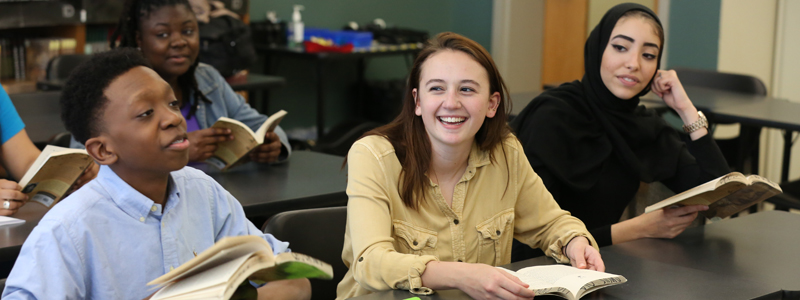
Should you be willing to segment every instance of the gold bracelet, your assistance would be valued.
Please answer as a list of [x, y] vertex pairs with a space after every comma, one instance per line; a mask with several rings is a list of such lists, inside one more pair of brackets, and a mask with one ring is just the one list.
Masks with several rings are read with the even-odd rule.
[[702, 112], [703, 111], [698, 111], [698, 120], [688, 125], [683, 125], [683, 130], [688, 134], [689, 134], [698, 130], [702, 128], [707, 128], [710, 126], [706, 117]]

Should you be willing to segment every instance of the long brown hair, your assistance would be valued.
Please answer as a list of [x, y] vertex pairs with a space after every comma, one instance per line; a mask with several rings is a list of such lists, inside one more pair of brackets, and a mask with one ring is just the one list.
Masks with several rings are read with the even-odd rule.
[[[431, 165], [431, 144], [423, 123], [422, 119], [415, 114], [415, 101], [412, 94], [412, 90], [419, 87], [422, 65], [432, 54], [446, 50], [460, 51], [469, 55], [485, 68], [488, 74], [490, 86], [490, 95], [499, 92], [500, 98], [496, 114], [493, 118], [486, 118], [475, 136], [475, 140], [481, 150], [488, 151], [493, 149], [512, 133], [507, 123], [507, 116], [511, 108], [507, 102], [508, 94], [506, 86], [494, 62], [488, 52], [479, 44], [461, 35], [450, 32], [444, 32], [429, 40], [416, 58], [410, 72], [405, 91], [401, 112], [393, 121], [386, 125], [367, 132], [364, 136], [377, 135], [385, 137], [390, 141], [403, 168], [400, 175], [401, 179], [399, 185], [400, 195], [404, 204], [411, 209], [416, 209], [424, 198], [424, 186], [429, 183], [426, 175]], [[490, 153], [490, 158], [494, 162], [494, 153]]]

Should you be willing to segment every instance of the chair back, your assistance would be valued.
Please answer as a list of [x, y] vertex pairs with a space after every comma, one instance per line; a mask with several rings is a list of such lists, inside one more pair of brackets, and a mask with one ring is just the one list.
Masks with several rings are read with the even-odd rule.
[[759, 79], [754, 76], [698, 69], [684, 68], [679, 67], [674, 69], [683, 85], [687, 85], [696, 86], [726, 91], [765, 96], [767, 95], [767, 89], [764, 83]]
[[60, 55], [52, 58], [48, 63], [46, 70], [46, 80], [66, 80], [74, 69], [79, 65], [90, 58], [90, 55], [78, 54], [68, 54], [64, 55]]
[[341, 258], [344, 241], [347, 212], [347, 206], [318, 208], [291, 211], [279, 213], [271, 218], [264, 227], [264, 232], [271, 234], [280, 240], [289, 242], [292, 251], [309, 255], [332, 265], [334, 274], [332, 280], [311, 279], [312, 293], [312, 299], [336, 299], [336, 286], [342, 280], [347, 269]]

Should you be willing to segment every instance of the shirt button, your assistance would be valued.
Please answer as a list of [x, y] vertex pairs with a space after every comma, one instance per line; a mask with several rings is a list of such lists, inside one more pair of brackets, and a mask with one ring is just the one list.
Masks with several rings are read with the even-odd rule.
[[454, 219], [454, 221], [453, 221], [455, 225], [458, 225], [459, 224], [459, 220], [458, 219]]
[[363, 261], [363, 257], [359, 257], [358, 261], [360, 262]]
[[413, 241], [413, 245], [416, 246], [418, 245], [418, 242], [417, 241]]
[[145, 218], [144, 217], [140, 217], [139, 220], [140, 222], [144, 222], [145, 220]]
[[170, 271], [174, 270], [174, 267], [172, 266], [170, 266]]
[[153, 212], [155, 212], [157, 210], [157, 206], [155, 205], [153, 205], [150, 210]]
[[463, 260], [459, 259], [458, 258], [458, 262], [463, 262]]
[[500, 235], [501, 233], [500, 229], [499, 231], [498, 229], [496, 232], [497, 235]]

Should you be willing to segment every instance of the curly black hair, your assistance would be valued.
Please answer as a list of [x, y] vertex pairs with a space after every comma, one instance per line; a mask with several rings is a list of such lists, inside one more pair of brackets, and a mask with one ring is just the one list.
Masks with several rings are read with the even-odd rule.
[[[165, 6], [170, 6], [185, 5], [191, 12], [191, 6], [188, 0], [126, 0], [123, 7], [123, 12], [113, 33], [110, 39], [110, 46], [112, 49], [118, 47], [125, 47], [136, 48], [139, 46], [137, 42], [137, 34], [141, 29], [141, 22], [142, 18], [147, 18], [153, 12]], [[197, 105], [191, 104], [189, 99], [190, 91], [198, 98], [206, 103], [212, 102], [200, 91], [194, 74], [200, 60], [196, 58], [194, 62], [187, 72], [177, 78], [183, 96], [180, 100], [182, 109], [187, 105], [191, 105], [187, 118], [190, 118], [196, 113]]]
[[61, 117], [67, 130], [71, 132], [74, 138], [83, 144], [90, 138], [97, 136], [103, 126], [99, 123], [104, 109], [108, 101], [104, 94], [104, 90], [110, 85], [112, 81], [132, 68], [139, 66], [150, 67], [149, 63], [137, 50], [130, 48], [120, 48], [94, 55], [88, 60], [80, 65], [71, 73], [64, 86], [60, 100]]

